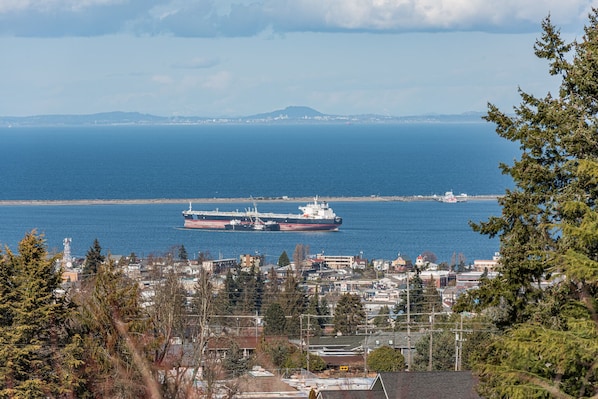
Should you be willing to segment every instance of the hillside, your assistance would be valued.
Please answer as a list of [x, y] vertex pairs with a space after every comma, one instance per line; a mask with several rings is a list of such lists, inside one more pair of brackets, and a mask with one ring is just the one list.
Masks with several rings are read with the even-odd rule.
[[467, 113], [456, 115], [427, 115], [396, 117], [372, 114], [354, 115], [335, 115], [325, 114], [306, 106], [290, 106], [283, 109], [253, 115], [237, 117], [180, 116], [169, 117], [133, 112], [120, 112], [120, 111], [80, 115], [40, 115], [20, 117], [0, 116], [0, 127], [41, 126], [87, 126], [124, 125], [209, 124], [296, 123], [341, 123], [346, 124], [353, 123], [357, 124], [364, 123], [434, 123], [443, 122], [468, 123], [481, 122], [482, 113]]

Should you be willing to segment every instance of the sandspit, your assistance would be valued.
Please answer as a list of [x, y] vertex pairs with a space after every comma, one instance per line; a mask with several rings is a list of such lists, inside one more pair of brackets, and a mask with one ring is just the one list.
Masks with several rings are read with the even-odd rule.
[[[180, 204], [199, 203], [248, 203], [257, 202], [261, 203], [268, 202], [309, 202], [313, 200], [313, 197], [248, 197], [244, 198], [200, 198], [178, 199], [159, 198], [155, 199], [82, 199], [60, 200], [0, 200], [0, 206], [70, 206], [79, 205], [83, 206], [96, 205], [136, 205], [159, 204]], [[357, 196], [347, 197], [343, 196], [325, 197], [318, 197], [319, 201], [336, 202], [361, 202], [370, 201], [374, 202], [395, 201], [403, 202], [440, 200], [440, 196], [424, 196], [420, 195], [408, 196], [379, 196]], [[481, 200], [497, 200], [501, 195], [474, 195], [466, 197], [471, 201]]]

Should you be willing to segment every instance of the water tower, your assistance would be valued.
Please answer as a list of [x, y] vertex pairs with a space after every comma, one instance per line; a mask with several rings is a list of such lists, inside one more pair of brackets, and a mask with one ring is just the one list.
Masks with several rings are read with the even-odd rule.
[[70, 243], [71, 245], [72, 238], [64, 238], [63, 243], [64, 250], [63, 251], [63, 256], [62, 261], [63, 265], [67, 268], [71, 268], [72, 266], [73, 259], [71, 255], [71, 248]]

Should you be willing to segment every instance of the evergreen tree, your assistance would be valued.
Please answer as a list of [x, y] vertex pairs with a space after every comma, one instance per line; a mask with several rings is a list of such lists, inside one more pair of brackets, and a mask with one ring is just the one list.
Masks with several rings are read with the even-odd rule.
[[70, 329], [71, 323], [72, 309], [66, 296], [59, 293], [62, 270], [56, 267], [58, 256], [49, 257], [43, 237], [34, 231], [26, 234], [18, 246], [18, 254], [14, 253], [7, 248], [4, 254], [0, 253], [0, 397], [34, 398], [70, 396], [85, 397], [84, 380], [81, 375], [83, 353], [80, 338]]
[[[476, 360], [479, 349], [489, 346], [492, 326], [488, 320], [482, 317], [469, 318], [454, 313], [450, 316], [437, 314], [431, 319], [427, 334], [422, 336], [415, 344], [415, 352], [412, 359], [411, 370], [416, 371], [426, 371], [455, 370], [455, 364], [458, 359], [459, 370], [471, 370], [471, 362]], [[458, 345], [460, 356], [457, 360], [455, 350]], [[432, 362], [430, 366], [430, 354]]]
[[182, 261], [187, 261], [188, 259], [188, 254], [184, 245], [181, 245], [179, 249], [178, 258]]
[[278, 260], [278, 261], [277, 265], [280, 267], [284, 267], [290, 265], [290, 260], [286, 252], [287, 251], [283, 251]]
[[480, 376], [479, 392], [485, 397], [530, 397], [587, 398], [594, 397], [598, 391], [598, 384], [596, 378], [596, 367], [598, 352], [598, 334], [596, 326], [595, 314], [580, 301], [573, 299], [580, 294], [574, 284], [563, 284], [549, 289], [547, 293], [550, 297], [537, 304], [530, 306], [529, 312], [536, 311], [535, 317], [528, 322], [516, 324], [504, 334], [497, 335], [488, 343], [479, 347], [473, 359], [475, 372]]
[[416, 275], [412, 278], [411, 282], [410, 295], [410, 309], [413, 321], [420, 321], [424, 320], [427, 316], [423, 314], [425, 311], [425, 305], [426, 299], [424, 293], [424, 286], [423, 281], [417, 272]]
[[[482, 233], [499, 237], [501, 244], [501, 264], [499, 277], [485, 282], [481, 287], [460, 299], [458, 309], [480, 311], [502, 328], [508, 327], [504, 334], [495, 337], [490, 345], [483, 346], [477, 355], [475, 368], [480, 378], [479, 392], [486, 397], [594, 397], [598, 391], [596, 371], [598, 367], [598, 310], [596, 306], [598, 287], [598, 134], [598, 60], [598, 12], [593, 8], [581, 41], [566, 43], [548, 17], [542, 23], [543, 35], [535, 44], [535, 54], [548, 61], [550, 74], [562, 80], [557, 96], [548, 93], [543, 99], [519, 90], [522, 101], [512, 116], [502, 112], [494, 105], [489, 105], [487, 120], [496, 124], [498, 135], [520, 144], [522, 156], [511, 165], [501, 165], [503, 172], [513, 178], [516, 187], [499, 199], [503, 215], [472, 226]], [[539, 283], [551, 274], [559, 277], [549, 289], [542, 289]]]
[[[230, 315], [234, 314], [240, 294], [237, 282], [233, 274], [231, 268], [227, 272], [223, 288], [219, 291], [217, 296], [215, 305], [216, 313], [222, 315]], [[223, 323], [227, 324], [226, 319]]]
[[256, 304], [258, 301], [258, 297], [255, 268], [250, 268], [249, 272], [241, 271], [239, 274], [237, 281], [238, 292], [239, 298], [235, 313], [240, 314], [254, 314], [256, 309]]
[[410, 279], [408, 288], [409, 292], [405, 291], [400, 294], [400, 302], [396, 304], [393, 310], [396, 314], [402, 313], [407, 314], [407, 308], [409, 304], [410, 321], [421, 321], [428, 317], [424, 315], [426, 308], [426, 299], [424, 293], [424, 286], [418, 271], [415, 276]]
[[380, 308], [378, 315], [375, 317], [373, 322], [376, 327], [381, 328], [386, 328], [390, 326], [390, 310], [388, 306], [385, 305]]
[[366, 314], [363, 305], [359, 296], [347, 293], [342, 295], [335, 308], [333, 321], [335, 330], [345, 335], [351, 335], [356, 334], [358, 327], [364, 325], [366, 321]]
[[442, 299], [436, 287], [434, 278], [425, 283], [424, 291], [423, 295], [424, 301], [422, 310], [424, 314], [424, 319], [430, 314], [434, 312], [437, 313], [442, 312]]
[[326, 296], [322, 296], [320, 301], [319, 310], [322, 317], [317, 321], [323, 330], [327, 324], [331, 324], [331, 320], [329, 316], [331, 315], [329, 304], [327, 299]]
[[[556, 223], [568, 222], [576, 223], [577, 214], [564, 212], [564, 203], [571, 201], [579, 201], [593, 207], [598, 193], [598, 187], [577, 171], [585, 160], [596, 160], [598, 156], [598, 137], [595, 133], [597, 127], [594, 79], [598, 70], [594, 57], [598, 44], [596, 29], [596, 11], [590, 15], [590, 23], [581, 42], [568, 44], [563, 41], [558, 31], [547, 17], [542, 23], [543, 35], [535, 44], [535, 55], [549, 62], [551, 75], [562, 78], [557, 98], [549, 92], [543, 99], [520, 90], [521, 102], [512, 116], [502, 112], [491, 103], [485, 119], [495, 124], [497, 133], [508, 140], [519, 143], [522, 150], [521, 157], [511, 165], [501, 164], [502, 171], [513, 178], [516, 187], [499, 199], [503, 215], [491, 218], [486, 222], [473, 224], [474, 229], [492, 237], [499, 236], [501, 244], [501, 292], [488, 297], [478, 297], [476, 302], [485, 307], [499, 305], [500, 301], [505, 301], [510, 309], [508, 323], [526, 321], [525, 307], [529, 301], [535, 301], [542, 294], [539, 286], [550, 265], [549, 259], [556, 253], [566, 251], [569, 242], [559, 239], [561, 232]], [[568, 53], [574, 49], [573, 57]]]
[[322, 314], [320, 307], [319, 295], [318, 295], [317, 291], [309, 298], [309, 302], [306, 311], [308, 316], [304, 318], [303, 323], [308, 323], [303, 327], [308, 330], [308, 331], [311, 336], [320, 336], [322, 332], [323, 325], [320, 324], [322, 318], [317, 316], [321, 316]]
[[273, 303], [267, 307], [264, 316], [264, 334], [268, 336], [275, 335], [273, 336], [283, 335], [285, 328], [286, 320], [284, 312], [280, 304], [278, 303]]
[[283, 368], [293, 349], [287, 339], [280, 338], [273, 341], [262, 341], [263, 350], [268, 356], [274, 367], [279, 368]]
[[[424, 336], [415, 343], [415, 351], [411, 368], [412, 371], [450, 371], [455, 369], [455, 332], [448, 328], [441, 331], [432, 332], [432, 341], [429, 336]], [[432, 366], [430, 370], [430, 342], [433, 342], [432, 351]]]
[[96, 274], [99, 267], [104, 262], [105, 258], [101, 253], [101, 247], [97, 238], [96, 237], [93, 244], [87, 252], [83, 268], [83, 274], [85, 278], [87, 278]]
[[266, 281], [264, 281], [264, 291], [262, 303], [262, 307], [266, 308], [272, 303], [278, 301], [281, 291], [279, 286], [278, 277], [274, 268], [272, 266], [268, 272]]
[[285, 331], [288, 336], [294, 337], [298, 337], [300, 334], [301, 323], [300, 318], [305, 309], [307, 302], [306, 297], [294, 275], [288, 275], [285, 281], [284, 292], [279, 301], [285, 315], [290, 316], [285, 323]]
[[258, 270], [255, 276], [255, 300], [254, 307], [256, 312], [259, 313], [261, 312], [264, 301], [264, 297], [265, 285], [264, 278], [262, 272]]
[[230, 373], [230, 377], [235, 378], [239, 377], [249, 369], [250, 362], [250, 358], [243, 356], [243, 351], [239, 347], [239, 346], [234, 340], [230, 340], [230, 344], [223, 361], [225, 369]]

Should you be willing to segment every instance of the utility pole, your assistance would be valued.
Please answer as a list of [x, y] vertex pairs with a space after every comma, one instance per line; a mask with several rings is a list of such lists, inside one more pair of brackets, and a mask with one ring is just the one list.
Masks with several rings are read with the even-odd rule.
[[369, 342], [368, 327], [367, 318], [366, 316], [365, 329], [365, 334], [363, 347], [364, 353], [364, 378], [367, 378], [367, 372], [368, 374], [367, 367], [367, 358]]
[[410, 284], [409, 277], [407, 274], [407, 332], [408, 354], [408, 360], [407, 364], [408, 368], [408, 371], [411, 371], [412, 357], [411, 337], [410, 334]]
[[459, 362], [460, 364], [459, 357], [459, 338], [458, 323], [455, 323], [455, 363], [454, 370], [457, 371], [459, 370]]
[[463, 313], [461, 313], [460, 327], [458, 322], [456, 322], [455, 329], [455, 371], [460, 371], [462, 367], [462, 360], [463, 342], [467, 339], [462, 337], [464, 332], [470, 333], [474, 331], [470, 329], [466, 330], [463, 329]]
[[433, 369], [433, 344], [434, 322], [434, 305], [432, 308], [432, 312], [430, 316], [430, 324], [429, 347], [428, 371], [432, 371]]
[[308, 320], [307, 319], [306, 336], [305, 340], [306, 354], [306, 369], [308, 373], [310, 369], [310, 344], [311, 322], [311, 316], [318, 318], [318, 315], [306, 314], [300, 314], [300, 344], [301, 352], [303, 353], [304, 342], [303, 339], [303, 325], [302, 320], [303, 316], [307, 316]]
[[464, 333], [463, 326], [463, 314], [461, 314], [460, 327], [460, 335], [459, 344], [458, 371], [461, 371], [462, 367], [462, 358], [463, 346], [463, 342], [466, 338], [463, 338], [463, 331]]
[[307, 373], [309, 373], [310, 365], [310, 355], [309, 346], [310, 326], [310, 314], [308, 314], [307, 335], [306, 341], [307, 343], [306, 362], [306, 365]]
[[255, 316], [255, 332], [256, 346], [257, 348], [258, 340], [258, 325], [259, 321], [258, 312], [256, 309]]

